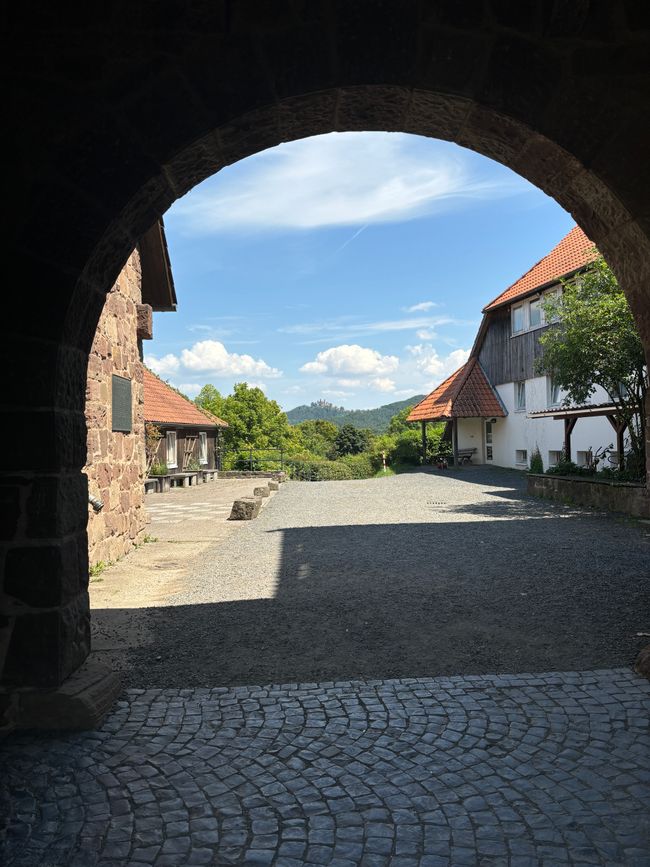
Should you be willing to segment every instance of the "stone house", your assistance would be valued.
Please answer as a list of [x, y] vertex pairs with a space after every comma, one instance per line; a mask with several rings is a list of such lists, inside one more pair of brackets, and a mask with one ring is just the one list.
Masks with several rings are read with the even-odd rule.
[[534, 450], [539, 449], [545, 469], [558, 463], [565, 450], [579, 465], [585, 465], [594, 451], [619, 441], [610, 399], [604, 390], [597, 387], [588, 409], [581, 408], [578, 424], [561, 406], [565, 394], [548, 377], [537, 373], [534, 362], [543, 352], [538, 338], [548, 328], [542, 304], [549, 294], [561, 291], [561, 280], [571, 279], [587, 268], [596, 255], [593, 243], [576, 225], [546, 256], [483, 308], [483, 318], [468, 361], [415, 406], [409, 416], [408, 421], [446, 421], [455, 450], [470, 456], [472, 463], [527, 469]]
[[144, 506], [145, 445], [144, 440], [144, 389], [141, 341], [152, 338], [152, 311], [175, 311], [176, 297], [163, 225], [160, 220], [143, 237], [128, 259], [106, 299], [89, 356], [86, 391], [87, 459], [84, 471], [88, 479], [88, 493], [103, 506], [98, 512], [89, 507], [88, 528], [88, 551], [90, 564], [113, 561], [129, 552], [144, 534], [147, 518]]
[[189, 469], [206, 470], [218, 468], [217, 458], [221, 431], [228, 426], [226, 422], [199, 407], [162, 380], [147, 368], [143, 366], [144, 396], [144, 423], [155, 425], [161, 435], [154, 461], [165, 465], [170, 473], [185, 471]]

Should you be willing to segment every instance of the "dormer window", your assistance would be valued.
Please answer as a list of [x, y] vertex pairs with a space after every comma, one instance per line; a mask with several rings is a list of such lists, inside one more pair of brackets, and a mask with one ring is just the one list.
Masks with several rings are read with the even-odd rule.
[[524, 306], [523, 304], [512, 308], [512, 331], [514, 335], [525, 330]]
[[[547, 323], [543, 306], [544, 297], [542, 296], [537, 296], [511, 307], [511, 323], [513, 336], [545, 326]], [[558, 290], [553, 289], [548, 291], [554, 295]], [[544, 292], [544, 296], [548, 294]]]
[[530, 302], [529, 307], [529, 327], [532, 329], [541, 326], [543, 323], [543, 312], [540, 299], [535, 299]]

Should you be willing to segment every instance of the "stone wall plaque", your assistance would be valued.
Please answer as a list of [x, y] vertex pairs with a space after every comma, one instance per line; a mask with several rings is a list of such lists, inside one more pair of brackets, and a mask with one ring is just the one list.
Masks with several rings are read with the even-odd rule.
[[131, 380], [117, 375], [112, 375], [112, 430], [130, 433], [132, 430], [132, 388]]

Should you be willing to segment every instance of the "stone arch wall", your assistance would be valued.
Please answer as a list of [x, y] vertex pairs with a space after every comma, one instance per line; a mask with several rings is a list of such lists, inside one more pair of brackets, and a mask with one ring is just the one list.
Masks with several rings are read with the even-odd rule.
[[269, 4], [246, 0], [177, 7], [151, 2], [132, 4], [122, 0], [106, 10], [90, 6], [84, 13], [41, 3], [13, 11], [10, 37], [17, 50], [12, 65], [16, 148], [8, 204], [13, 206], [10, 232], [15, 260], [21, 262], [21, 291], [8, 294], [2, 347], [5, 371], [13, 371], [4, 388], [5, 422], [24, 432], [15, 448], [3, 455], [0, 469], [5, 520], [3, 649], [5, 678], [15, 683], [55, 686], [78, 667], [88, 653], [88, 603], [85, 573], [86, 517], [84, 401], [87, 357], [104, 299], [138, 239], [181, 194], [223, 166], [282, 141], [335, 130], [397, 130], [449, 139], [500, 161], [547, 191], [570, 212], [607, 257], [626, 290], [650, 358], [650, 23], [642, 5], [618, 0], [605, 4], [562, 2], [504, 3], [498, 0], [383, 3], [378, 0], [312, 0]]

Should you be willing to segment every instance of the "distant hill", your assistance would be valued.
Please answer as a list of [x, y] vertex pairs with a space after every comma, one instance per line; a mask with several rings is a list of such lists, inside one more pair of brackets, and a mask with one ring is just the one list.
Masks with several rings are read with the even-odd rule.
[[351, 424], [359, 428], [367, 428], [376, 433], [385, 432], [392, 417], [405, 408], [416, 404], [422, 400], [425, 395], [416, 395], [410, 398], [367, 410], [347, 410], [343, 407], [337, 406], [321, 399], [308, 405], [301, 405], [287, 412], [287, 416], [290, 424], [295, 425], [307, 420], [324, 419], [332, 422], [340, 427], [344, 424]]

